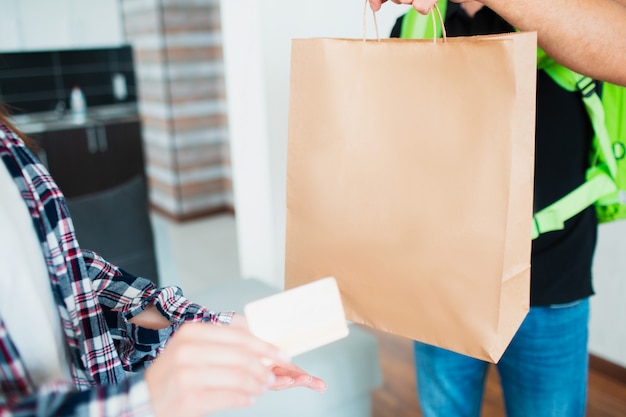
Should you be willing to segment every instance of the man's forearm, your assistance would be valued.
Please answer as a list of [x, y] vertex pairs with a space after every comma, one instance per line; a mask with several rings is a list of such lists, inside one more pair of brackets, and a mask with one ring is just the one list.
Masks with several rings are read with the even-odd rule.
[[626, 0], [480, 0], [520, 30], [537, 31], [539, 45], [551, 56], [559, 62], [577, 71], [596, 78], [626, 86]]

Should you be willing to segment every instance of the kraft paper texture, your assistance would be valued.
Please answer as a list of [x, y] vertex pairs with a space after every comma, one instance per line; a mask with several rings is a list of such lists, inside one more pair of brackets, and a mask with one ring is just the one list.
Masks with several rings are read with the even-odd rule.
[[348, 320], [497, 363], [529, 309], [529, 293], [535, 121], [536, 33], [515, 34], [448, 39], [446, 43], [429, 40], [403, 40], [297, 39], [292, 42], [287, 186], [286, 283], [287, 289], [328, 276], [336, 277]]

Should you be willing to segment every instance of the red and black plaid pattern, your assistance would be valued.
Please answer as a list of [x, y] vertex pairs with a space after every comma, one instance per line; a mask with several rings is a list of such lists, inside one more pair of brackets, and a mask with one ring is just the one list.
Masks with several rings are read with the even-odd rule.
[[[216, 323], [228, 323], [233, 313], [214, 313], [185, 299], [179, 288], [157, 288], [147, 279], [134, 276], [111, 264], [95, 253], [79, 247], [64, 197], [45, 168], [8, 127], [0, 123], [0, 157], [14, 180], [29, 210], [35, 231], [40, 241], [58, 311], [68, 348], [73, 385], [54, 384], [44, 387], [33, 387], [26, 370], [0, 317], [0, 416], [31, 415], [37, 409], [53, 414], [62, 405], [65, 415], [120, 415], [135, 416], [149, 413], [147, 388], [141, 374], [128, 378], [126, 372], [140, 370], [154, 359], [177, 328], [185, 321], [202, 321]], [[157, 331], [141, 328], [127, 321], [152, 304], [174, 324], [168, 328]], [[117, 410], [115, 414], [103, 414], [106, 409]]]

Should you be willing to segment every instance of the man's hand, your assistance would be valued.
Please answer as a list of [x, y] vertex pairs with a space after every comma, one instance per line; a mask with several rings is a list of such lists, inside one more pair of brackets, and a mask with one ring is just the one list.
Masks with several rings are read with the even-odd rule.
[[[437, 2], [437, 0], [390, 0], [395, 3], [398, 4], [412, 5], [419, 13], [424, 14], [428, 14], [432, 9]], [[381, 7], [387, 0], [370, 0], [370, 5], [373, 11], [378, 11]]]
[[[395, 3], [398, 4], [412, 5], [419, 13], [424, 14], [428, 14], [432, 10], [434, 6], [437, 2], [437, 0], [390, 0]], [[369, 0], [371, 7], [373, 11], [377, 11], [381, 8], [382, 4], [389, 0]], [[458, 3], [464, 2], [469, 0], [453, 0]]]
[[[626, 86], [626, 54], [615, 52], [626, 50], [626, 0], [579, 0], [573, 8], [571, 0], [552, 0], [547, 2], [543, 0], [480, 0], [488, 7], [517, 29], [524, 31], [536, 31], [538, 35], [538, 44], [553, 58], [561, 64], [575, 71], [590, 77], [620, 85]], [[435, 0], [390, 0], [398, 4], [409, 4], [422, 14], [428, 13], [436, 2]], [[378, 11], [387, 0], [369, 0], [372, 10]], [[464, 2], [468, 0], [452, 0], [456, 2]]]

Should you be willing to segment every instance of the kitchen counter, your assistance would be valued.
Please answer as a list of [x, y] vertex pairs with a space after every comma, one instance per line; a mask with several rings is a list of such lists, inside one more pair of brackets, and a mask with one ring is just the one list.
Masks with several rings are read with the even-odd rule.
[[67, 198], [73, 198], [96, 192], [105, 191], [145, 174], [141, 124], [136, 103], [121, 105], [112, 105], [90, 108], [87, 115], [81, 118], [77, 118], [71, 114], [49, 112], [18, 115], [14, 120], [16, 127], [35, 141], [38, 146], [37, 153], [40, 160], [47, 168]]
[[61, 113], [52, 111], [48, 112], [23, 114], [14, 116], [13, 120], [17, 128], [27, 135], [36, 134], [46, 132], [71, 129], [86, 128], [97, 125], [112, 123], [138, 121], [139, 117], [138, 108], [136, 103], [123, 103], [125, 104], [112, 105], [89, 108], [86, 116], [82, 117], [77, 117], [66, 111]]

